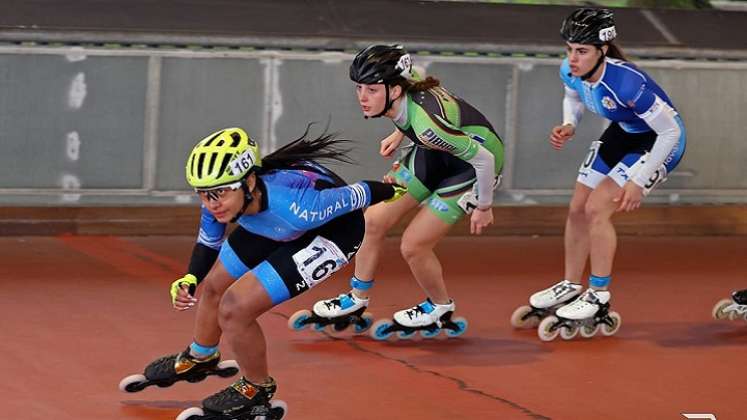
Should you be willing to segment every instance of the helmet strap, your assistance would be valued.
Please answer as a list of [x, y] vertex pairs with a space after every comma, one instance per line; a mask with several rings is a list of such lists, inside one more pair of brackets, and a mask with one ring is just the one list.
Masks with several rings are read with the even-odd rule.
[[588, 72], [580, 77], [582, 79], [581, 80], [585, 81], [589, 79], [598, 69], [604, 61], [606, 55], [603, 49], [598, 45], [596, 45], [596, 47], [601, 53], [601, 54], [594, 67]]
[[241, 188], [244, 194], [242, 207], [236, 215], [231, 219], [230, 223], [235, 223], [244, 213], [252, 202], [254, 198], [251, 191], [249, 189], [246, 180], [247, 182], [248, 174], [242, 180]]
[[364, 119], [373, 118], [378, 118], [383, 116], [390, 110], [393, 105], [394, 100], [390, 100], [390, 94], [389, 96], [390, 87], [389, 85], [385, 83], [385, 105], [382, 111], [379, 113], [373, 116], [369, 117], [364, 115]]

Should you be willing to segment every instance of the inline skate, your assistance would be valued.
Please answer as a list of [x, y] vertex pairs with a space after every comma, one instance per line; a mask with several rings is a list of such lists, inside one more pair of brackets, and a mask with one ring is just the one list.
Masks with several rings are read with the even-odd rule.
[[220, 361], [220, 353], [218, 352], [204, 359], [196, 358], [190, 355], [189, 347], [180, 353], [161, 357], [150, 363], [145, 369], [143, 374], [135, 374], [124, 378], [119, 384], [119, 390], [126, 392], [138, 392], [149, 386], [168, 387], [179, 381], [185, 381], [193, 383], [203, 381], [208, 375], [217, 375], [221, 377], [230, 377], [238, 373], [239, 367], [235, 360]]
[[456, 337], [462, 335], [468, 327], [468, 321], [462, 317], [451, 318], [456, 307], [453, 300], [448, 304], [443, 305], [435, 304], [429, 299], [411, 308], [399, 311], [394, 314], [392, 320], [384, 319], [374, 322], [370, 334], [375, 340], [386, 340], [393, 335], [401, 339], [411, 339], [418, 331], [423, 338], [432, 338], [437, 336], [442, 329], [448, 337]]
[[747, 289], [732, 292], [732, 299], [724, 299], [718, 302], [714, 307], [712, 311], [713, 317], [718, 320], [722, 320], [726, 319], [731, 320], [736, 320], [740, 318], [747, 320]]
[[544, 341], [553, 341], [559, 334], [562, 339], [567, 340], [573, 339], [578, 334], [585, 338], [590, 338], [600, 332], [605, 336], [612, 336], [619, 330], [621, 323], [621, 316], [616, 312], [611, 312], [609, 303], [611, 295], [609, 291], [596, 291], [592, 289], [588, 289], [570, 303], [557, 309], [555, 315], [551, 315], [543, 319], [538, 325], [538, 337]]
[[567, 280], [563, 280], [548, 288], [535, 293], [530, 296], [529, 301], [530, 305], [524, 305], [517, 308], [511, 315], [511, 325], [515, 328], [536, 328], [545, 317], [552, 315], [557, 308], [569, 302], [580, 294], [583, 288], [581, 284], [571, 282]]
[[232, 385], [203, 400], [202, 407], [192, 407], [184, 410], [177, 416], [175, 420], [281, 420], [287, 415], [287, 404], [282, 400], [271, 400], [276, 390], [276, 382], [271, 378], [270, 384], [258, 385], [254, 384], [242, 377]]
[[350, 292], [330, 299], [321, 300], [315, 303], [311, 311], [303, 310], [298, 311], [289, 318], [288, 325], [291, 330], [299, 331], [311, 326], [317, 331], [325, 330], [331, 334], [341, 333], [351, 326], [356, 334], [363, 333], [371, 327], [374, 317], [366, 311], [369, 300], [356, 297], [354, 293]]

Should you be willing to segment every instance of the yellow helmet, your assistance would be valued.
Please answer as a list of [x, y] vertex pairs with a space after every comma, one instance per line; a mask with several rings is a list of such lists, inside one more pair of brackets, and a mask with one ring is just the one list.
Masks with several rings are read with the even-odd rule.
[[254, 167], [261, 167], [261, 158], [259, 148], [256, 142], [251, 139], [242, 128], [226, 128], [209, 135], [194, 146], [188, 158], [186, 165], [186, 180], [194, 189], [211, 189], [240, 181], [251, 172]]

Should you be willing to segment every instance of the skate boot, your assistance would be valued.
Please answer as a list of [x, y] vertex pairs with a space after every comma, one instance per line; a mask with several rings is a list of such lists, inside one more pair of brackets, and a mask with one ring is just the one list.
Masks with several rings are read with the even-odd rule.
[[529, 299], [530, 305], [524, 305], [517, 308], [511, 316], [511, 325], [515, 328], [535, 328], [540, 322], [544, 318], [554, 313], [555, 309], [569, 302], [580, 294], [583, 288], [581, 284], [571, 282], [567, 280], [563, 280], [548, 288], [532, 294]]
[[208, 375], [217, 375], [221, 377], [229, 377], [238, 373], [239, 367], [235, 360], [220, 361], [220, 353], [217, 352], [206, 358], [202, 359], [191, 356], [188, 348], [180, 353], [161, 357], [152, 362], [145, 368], [144, 373], [131, 375], [123, 379], [119, 385], [120, 390], [126, 392], [138, 392], [153, 384], [162, 387], [168, 387], [178, 381], [187, 381], [193, 383], [203, 381]]
[[[342, 332], [352, 325], [355, 334], [363, 333], [371, 327], [374, 317], [366, 311], [369, 303], [369, 299], [358, 298], [352, 290], [346, 294], [342, 294], [334, 298], [319, 301], [314, 304], [312, 311], [306, 310], [301, 310], [293, 314], [288, 321], [288, 325], [291, 330], [298, 331], [305, 329], [308, 325], [313, 325], [314, 330], [319, 331], [325, 330], [329, 333], [334, 335]], [[371, 288], [373, 281], [364, 282], [353, 277], [350, 285], [355, 289], [366, 290]]]
[[538, 337], [544, 341], [552, 341], [559, 335], [566, 340], [574, 338], [578, 333], [585, 338], [589, 338], [601, 331], [602, 335], [607, 336], [615, 335], [621, 324], [621, 316], [616, 312], [610, 312], [610, 291], [596, 291], [592, 289], [588, 289], [570, 303], [557, 309], [554, 315], [549, 316], [542, 320], [538, 327]]
[[255, 385], [242, 377], [232, 385], [203, 400], [202, 407], [192, 407], [182, 411], [175, 420], [279, 420], [284, 418], [287, 413], [287, 404], [279, 400], [271, 400], [276, 390], [276, 382], [271, 378], [271, 383], [264, 385]]
[[435, 304], [429, 299], [411, 308], [396, 312], [393, 316], [393, 320], [383, 319], [375, 322], [372, 327], [371, 336], [377, 340], [386, 340], [395, 333], [399, 339], [411, 339], [418, 331], [423, 338], [436, 337], [443, 328], [448, 337], [456, 337], [461, 335], [466, 331], [468, 324], [467, 320], [462, 317], [452, 318], [455, 308], [453, 300], [448, 304], [443, 305]]
[[714, 307], [712, 311], [712, 314], [715, 319], [721, 320], [725, 319], [734, 320], [741, 318], [747, 320], [747, 289], [744, 290], [733, 292], [731, 299], [724, 299], [718, 302]]

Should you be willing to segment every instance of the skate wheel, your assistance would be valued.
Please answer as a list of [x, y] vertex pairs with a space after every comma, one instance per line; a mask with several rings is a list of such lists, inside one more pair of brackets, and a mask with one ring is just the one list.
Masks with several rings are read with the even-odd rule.
[[166, 388], [172, 386], [175, 382], [175, 380], [170, 380], [168, 381], [164, 381], [156, 382], [155, 384], [160, 388]]
[[512, 314], [510, 319], [511, 325], [515, 328], [534, 328], [538, 326], [539, 322], [539, 318], [535, 316], [527, 317], [528, 314], [532, 312], [532, 306], [524, 305], [517, 308]]
[[328, 334], [334, 337], [335, 337], [339, 336], [345, 332], [349, 325], [349, 324], [345, 325], [341, 325], [341, 329], [339, 326], [338, 328], [338, 324], [333, 323], [325, 326], [323, 328]]
[[407, 340], [411, 339], [416, 336], [417, 330], [413, 330], [407, 331], [402, 330], [397, 332], [396, 334], [399, 339]]
[[732, 299], [723, 299], [717, 303], [714, 307], [712, 311], [712, 315], [714, 319], [721, 320], [727, 319], [732, 320], [734, 319], [735, 313], [731, 311], [727, 312], [726, 310], [732, 303]]
[[579, 331], [579, 327], [570, 327], [564, 326], [559, 329], [560, 331], [559, 333], [561, 338], [565, 340], [569, 340], [573, 339], [577, 335]]
[[228, 360], [224, 361], [220, 361], [216, 367], [216, 374], [220, 377], [227, 378], [236, 375], [239, 371], [239, 367], [238, 363], [234, 360]]
[[543, 341], [551, 341], [557, 338], [558, 334], [560, 333], [559, 329], [553, 329], [555, 325], [560, 321], [556, 316], [548, 316], [539, 323], [538, 328], [538, 334], [539, 338]]
[[142, 374], [133, 374], [122, 379], [119, 384], [119, 389], [124, 392], [136, 392], [140, 391], [145, 388], [143, 384], [148, 381], [146, 377]]
[[291, 330], [296, 331], [300, 331], [305, 329], [309, 324], [305, 322], [311, 317], [311, 311], [307, 310], [299, 310], [290, 317], [288, 321], [288, 326]]
[[354, 331], [357, 335], [365, 332], [370, 329], [373, 323], [373, 315], [368, 312], [364, 312], [361, 316], [360, 322], [354, 324]]
[[601, 331], [604, 336], [611, 336], [615, 334], [619, 329], [621, 325], [621, 317], [618, 313], [613, 311], [608, 314], [608, 318], [612, 321], [612, 326], [605, 324], [601, 324]]
[[432, 330], [430, 330], [424, 329], [419, 331], [421, 337], [427, 339], [435, 337], [440, 333], [441, 329], [440, 328], [436, 328]]
[[186, 377], [186, 381], [190, 383], [197, 383], [207, 378], [207, 373], [196, 373]]
[[381, 341], [387, 340], [393, 333], [393, 331], [388, 331], [392, 325], [392, 321], [388, 319], [383, 319], [373, 323], [370, 332], [370, 336], [375, 339]]
[[287, 415], [288, 411], [288, 407], [286, 402], [281, 400], [271, 400], [270, 402], [271, 420], [281, 420]]
[[602, 326], [598, 324], [593, 326], [587, 325], [582, 325], [579, 331], [581, 337], [586, 338], [590, 338], [597, 334], [598, 333], [600, 328]]
[[456, 337], [460, 336], [466, 332], [468, 325], [468, 321], [463, 317], [457, 317], [451, 320], [457, 327], [457, 329], [446, 329], [446, 333], [447, 337]]
[[204, 410], [199, 407], [191, 407], [182, 411], [176, 418], [176, 420], [196, 420], [205, 415]]

